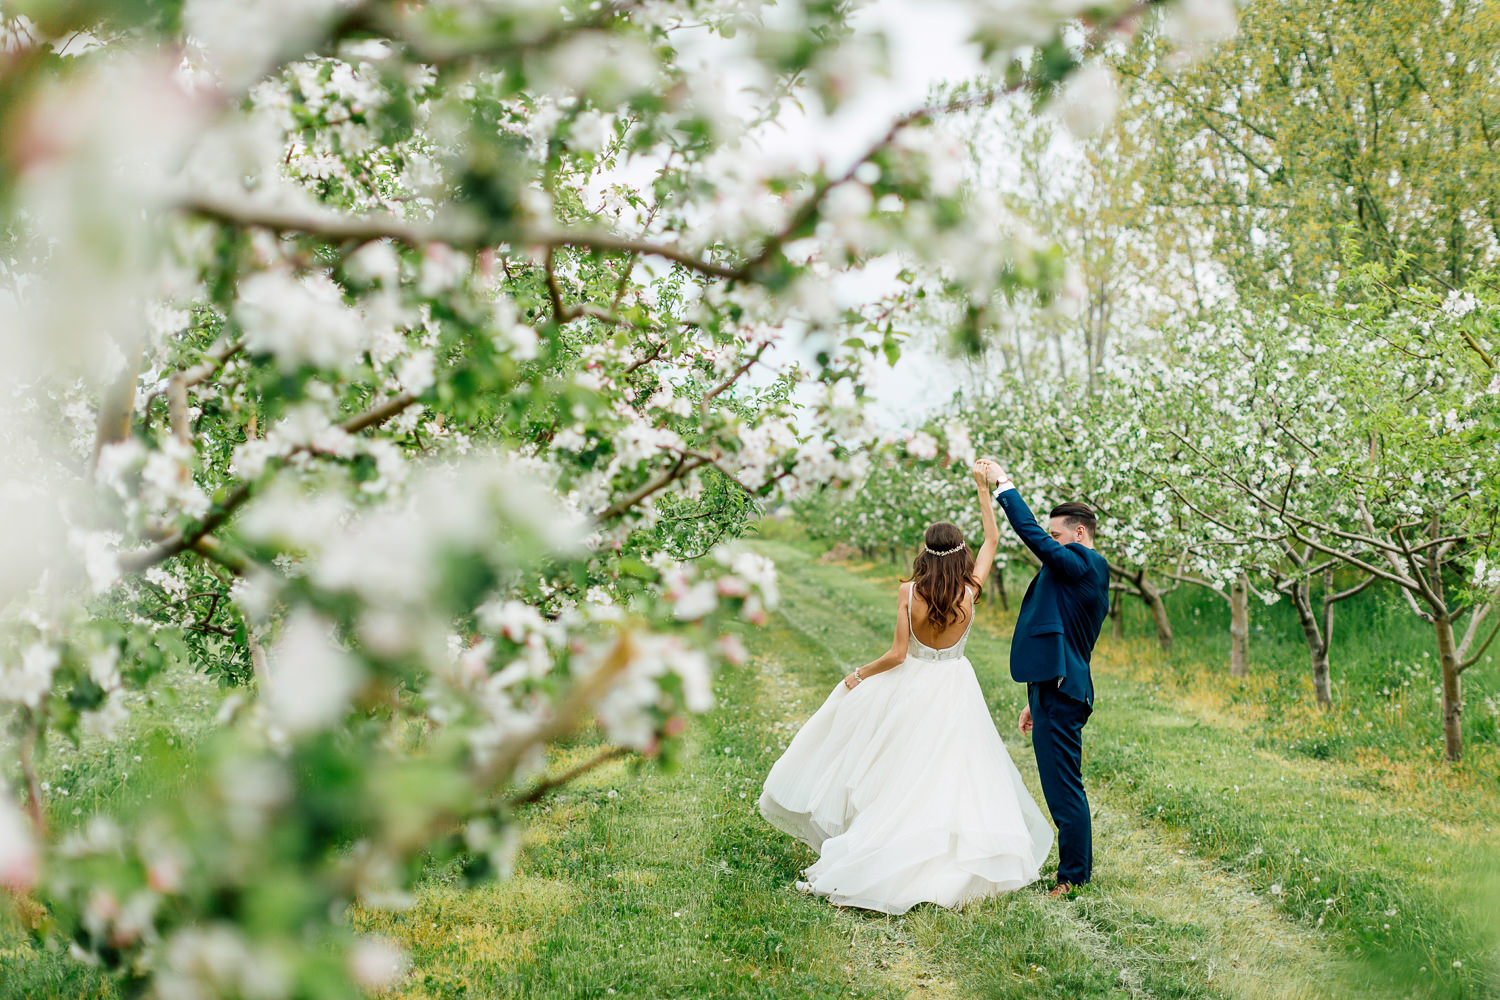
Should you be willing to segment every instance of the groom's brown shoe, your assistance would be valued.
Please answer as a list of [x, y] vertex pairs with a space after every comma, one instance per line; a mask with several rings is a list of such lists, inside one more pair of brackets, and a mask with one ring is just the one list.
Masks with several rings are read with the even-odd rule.
[[1049, 893], [1049, 898], [1059, 898], [1067, 895], [1072, 892], [1074, 888], [1071, 884], [1064, 882], [1058, 882], [1054, 888]]

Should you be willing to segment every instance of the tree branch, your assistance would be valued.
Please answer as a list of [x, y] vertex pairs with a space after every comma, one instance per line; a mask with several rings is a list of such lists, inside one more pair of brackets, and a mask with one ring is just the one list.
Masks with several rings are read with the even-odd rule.
[[1373, 584], [1379, 578], [1369, 575], [1364, 581], [1350, 588], [1331, 595], [1325, 595], [1324, 599], [1325, 603], [1335, 603], [1347, 599], [1356, 595]]
[[[198, 542], [221, 527], [239, 507], [243, 506], [253, 495], [253, 486], [248, 483], [242, 483], [230, 492], [201, 522], [149, 548], [122, 556], [119, 562], [123, 573], [139, 572], [197, 546]], [[404, 393], [343, 422], [340, 426], [344, 431], [351, 434], [382, 423], [416, 401], [418, 397], [410, 393]], [[297, 446], [283, 458], [308, 451], [307, 446]]]
[[[1458, 664], [1457, 669], [1460, 673], [1475, 664], [1485, 652], [1500, 631], [1500, 619], [1497, 619], [1494, 626], [1490, 631], [1488, 635], [1473, 654]], [[1471, 642], [1474, 634], [1474, 627], [1480, 618], [1476, 617], [1470, 622], [1470, 636], [1466, 637]]]
[[690, 471], [708, 463], [707, 459], [696, 459], [690, 462], [686, 452], [681, 452], [674, 464], [657, 477], [595, 515], [595, 521], [603, 522], [619, 516]]
[[632, 752], [629, 748], [615, 746], [604, 748], [592, 758], [577, 765], [562, 774], [543, 780], [526, 793], [515, 796], [509, 800], [513, 808], [537, 802], [554, 790], [611, 761], [627, 755]]
[[706, 419], [709, 401], [730, 387], [747, 371], [757, 362], [770, 346], [770, 340], [760, 346], [750, 357], [725, 379], [702, 397], [699, 404], [700, 419]]
[[544, 269], [547, 289], [552, 306], [555, 320], [561, 326], [585, 316], [616, 325], [628, 325], [624, 319], [608, 310], [589, 303], [583, 303], [568, 307], [562, 301], [562, 290], [555, 274], [555, 247], [548, 247], [545, 252]]
[[30, 709], [26, 713], [27, 730], [21, 741], [19, 749], [19, 761], [27, 792], [27, 811], [33, 827], [34, 834], [39, 842], [46, 842], [46, 825], [41, 798], [40, 783], [35, 765], [34, 756], [35, 749], [42, 731], [43, 724]]

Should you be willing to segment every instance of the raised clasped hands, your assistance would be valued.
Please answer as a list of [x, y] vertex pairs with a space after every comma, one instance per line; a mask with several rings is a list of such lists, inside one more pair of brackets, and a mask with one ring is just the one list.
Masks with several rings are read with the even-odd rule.
[[982, 486], [993, 487], [1008, 478], [1004, 470], [995, 459], [985, 457], [978, 459], [973, 465], [973, 474], [976, 481]]

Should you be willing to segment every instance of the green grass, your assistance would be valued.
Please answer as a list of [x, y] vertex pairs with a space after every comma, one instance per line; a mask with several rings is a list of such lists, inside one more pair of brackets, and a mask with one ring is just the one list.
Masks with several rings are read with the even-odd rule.
[[[95, 814], [119, 815], [151, 800], [174, 795], [174, 776], [143, 766], [148, 744], [158, 740], [189, 748], [213, 728], [215, 716], [227, 693], [205, 674], [181, 669], [155, 679], [149, 689], [124, 695], [131, 714], [129, 724], [114, 741], [98, 736], [82, 736], [77, 748], [65, 740], [53, 739], [39, 760], [40, 775], [49, 785], [45, 798], [49, 828], [60, 833], [82, 826]], [[110, 979], [64, 954], [36, 949], [0, 893], [0, 998], [114, 998], [117, 994]]]
[[[1048, 901], [1039, 886], [953, 912], [925, 905], [899, 917], [835, 908], [790, 888], [814, 853], [766, 825], [753, 809], [764, 775], [794, 732], [850, 667], [875, 657], [890, 640], [896, 577], [889, 564], [820, 564], [805, 540], [783, 536], [746, 542], [778, 560], [784, 604], [766, 628], [745, 630], [752, 661], [717, 678], [718, 708], [692, 724], [678, 767], [667, 772], [617, 761], [598, 769], [529, 811], [515, 873], [508, 882], [466, 889], [453, 872], [433, 871], [408, 910], [352, 912], [356, 925], [393, 935], [407, 945], [414, 971], [393, 995], [406, 998], [741, 997], [1125, 998], [1500, 997], [1500, 915], [1493, 853], [1500, 808], [1493, 743], [1476, 730], [1464, 765], [1449, 766], [1416, 740], [1423, 726], [1416, 712], [1370, 717], [1364, 706], [1379, 695], [1379, 630], [1404, 627], [1394, 615], [1357, 631], [1359, 605], [1340, 607], [1349, 638], [1339, 664], [1341, 708], [1327, 716], [1307, 708], [1311, 689], [1272, 609], [1258, 609], [1251, 678], [1228, 679], [1222, 618], [1209, 595], [1173, 594], [1180, 643], [1171, 657], [1162, 657], [1137, 611], [1128, 609], [1123, 640], [1106, 634], [1096, 655], [1098, 706], [1085, 734], [1085, 774], [1095, 815], [1096, 881], [1070, 901]], [[1009, 616], [986, 607], [968, 647], [1011, 753], [1036, 792], [1030, 744], [1013, 730], [1022, 697], [1005, 672]], [[0, 996], [113, 996], [106, 984], [61, 957], [37, 954], [0, 926]], [[72, 792], [79, 802], [106, 804], [133, 791], [119, 776], [131, 758], [124, 750], [91, 761]], [[550, 766], [560, 770], [594, 755], [597, 736], [587, 732], [556, 751]], [[1400, 632], [1387, 645], [1412, 659], [1418, 637]], [[1343, 736], [1321, 754], [1298, 748], [1330, 734]], [[1494, 679], [1484, 664], [1471, 672], [1470, 693]], [[212, 715], [195, 697], [185, 716]]]

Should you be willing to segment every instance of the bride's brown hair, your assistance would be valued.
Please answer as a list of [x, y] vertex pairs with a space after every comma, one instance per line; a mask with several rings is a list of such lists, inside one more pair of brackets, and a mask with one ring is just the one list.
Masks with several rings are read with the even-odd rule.
[[[973, 576], [975, 557], [968, 547], [959, 528], [950, 522], [937, 522], [928, 527], [924, 535], [924, 543], [915, 558], [911, 576], [901, 582], [913, 581], [913, 590], [922, 597], [928, 608], [927, 621], [935, 630], [941, 632], [962, 615], [965, 583], [974, 585], [977, 591], [982, 591], [982, 583]], [[957, 548], [945, 555], [934, 554]]]

